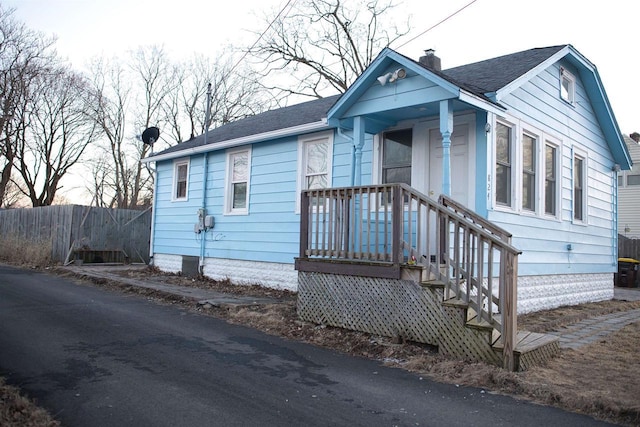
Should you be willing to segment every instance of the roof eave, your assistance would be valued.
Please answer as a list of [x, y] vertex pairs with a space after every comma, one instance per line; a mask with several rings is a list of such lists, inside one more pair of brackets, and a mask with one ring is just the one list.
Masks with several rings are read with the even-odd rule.
[[490, 102], [472, 93], [462, 89], [461, 88], [458, 96], [459, 100], [480, 109], [487, 111], [487, 112], [500, 115], [505, 113], [508, 109], [504, 107], [495, 103]]
[[292, 136], [329, 129], [326, 119], [322, 119], [319, 121], [258, 134], [212, 143], [191, 148], [153, 156], [142, 159], [141, 162], [146, 163], [169, 160], [200, 154], [207, 152], [216, 151], [269, 140]]

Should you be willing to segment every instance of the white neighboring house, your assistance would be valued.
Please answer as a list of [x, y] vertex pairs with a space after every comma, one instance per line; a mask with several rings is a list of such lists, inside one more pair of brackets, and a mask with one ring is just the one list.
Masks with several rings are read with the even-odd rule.
[[635, 132], [628, 136], [624, 135], [624, 140], [626, 144], [633, 163], [632, 169], [618, 172], [618, 231], [620, 235], [630, 239], [640, 239], [640, 134]]

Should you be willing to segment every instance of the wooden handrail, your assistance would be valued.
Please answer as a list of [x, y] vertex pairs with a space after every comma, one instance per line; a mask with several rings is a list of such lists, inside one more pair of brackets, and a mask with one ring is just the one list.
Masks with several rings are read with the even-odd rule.
[[440, 204], [450, 208], [466, 217], [492, 233], [498, 235], [506, 241], [510, 243], [511, 241], [512, 234], [500, 227], [482, 217], [478, 216], [477, 214], [460, 203], [459, 203], [448, 196], [441, 194], [438, 199]]
[[[500, 332], [503, 345], [504, 367], [513, 371], [514, 363], [514, 350], [517, 328], [517, 258], [521, 252], [511, 245], [511, 234], [472, 211], [449, 197], [441, 196], [437, 202], [405, 184], [385, 184], [385, 185], [309, 190], [303, 191], [301, 199], [300, 242], [300, 259], [327, 258], [339, 261], [351, 261], [395, 265], [399, 275], [399, 266], [405, 263], [422, 265], [429, 276], [437, 278], [445, 283], [444, 297], [462, 301], [476, 312], [478, 322], [487, 322]], [[367, 267], [377, 274], [389, 271]], [[494, 288], [494, 280], [499, 286]]]

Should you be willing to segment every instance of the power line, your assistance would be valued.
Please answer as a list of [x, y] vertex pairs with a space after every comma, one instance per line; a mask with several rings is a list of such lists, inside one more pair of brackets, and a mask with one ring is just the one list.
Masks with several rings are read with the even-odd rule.
[[242, 56], [233, 66], [230, 70], [229, 74], [234, 71], [237, 66], [245, 59], [248, 54], [262, 39], [268, 31], [272, 28], [274, 24], [287, 9], [291, 9], [290, 6], [296, 0], [288, 0], [287, 2], [277, 15], [273, 18], [267, 27], [259, 36], [251, 46], [246, 50]]
[[400, 49], [409, 43], [415, 40], [443, 23], [447, 21], [470, 6], [478, 0], [472, 0], [464, 6], [449, 15], [440, 21], [430, 27], [421, 33], [412, 38], [396, 48], [395, 50]]

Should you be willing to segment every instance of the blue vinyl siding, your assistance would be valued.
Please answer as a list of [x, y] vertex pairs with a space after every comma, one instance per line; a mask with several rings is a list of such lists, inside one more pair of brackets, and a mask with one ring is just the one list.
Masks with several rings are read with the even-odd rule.
[[[598, 123], [596, 116], [576, 71], [567, 64], [556, 64], [543, 71], [500, 101], [509, 107], [509, 114], [538, 129], [560, 141], [560, 214], [558, 219], [492, 210], [487, 217], [514, 234], [513, 245], [524, 251], [519, 260], [519, 275], [599, 273], [616, 271], [612, 253], [614, 221], [611, 166], [614, 162], [611, 152]], [[588, 204], [586, 208], [586, 223], [573, 223], [573, 151], [582, 156], [586, 156], [585, 190]], [[575, 94], [575, 103], [570, 105], [559, 98], [560, 66], [564, 66], [576, 77]], [[572, 248], [571, 252], [566, 248], [569, 243]]]
[[[191, 157], [188, 187], [188, 200], [184, 202], [172, 202], [173, 161], [158, 162], [157, 169], [158, 188], [156, 196], [157, 207], [154, 249], [156, 253], [199, 256], [201, 237], [205, 237], [205, 257], [292, 263], [299, 250], [299, 225], [300, 215], [296, 213], [296, 194], [298, 171], [298, 138], [287, 138], [252, 145], [249, 215], [224, 215], [224, 203], [226, 154], [224, 150], [209, 153], [209, 158], [206, 205], [207, 214], [215, 216], [215, 227], [206, 233], [197, 235], [193, 231], [202, 199], [202, 187], [203, 155]], [[333, 152], [332, 186], [349, 186], [351, 177], [351, 141], [335, 134]], [[371, 182], [371, 138], [369, 137], [363, 151], [363, 182]]]

